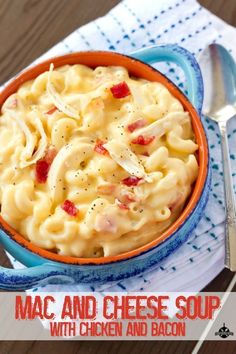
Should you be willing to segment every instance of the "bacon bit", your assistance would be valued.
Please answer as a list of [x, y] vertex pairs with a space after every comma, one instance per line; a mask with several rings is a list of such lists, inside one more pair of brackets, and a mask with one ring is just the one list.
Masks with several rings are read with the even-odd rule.
[[179, 201], [176, 201], [172, 203], [168, 206], [171, 212], [175, 211], [179, 204]]
[[103, 155], [108, 154], [108, 153], [107, 149], [102, 145], [106, 143], [104, 142], [99, 139], [97, 139], [96, 144], [94, 148], [94, 152], [95, 151], [98, 153]]
[[13, 98], [12, 104], [12, 108], [16, 108], [18, 104], [18, 101], [16, 97], [14, 100]]
[[36, 166], [35, 171], [36, 179], [37, 183], [46, 183], [50, 167], [57, 153], [56, 149], [54, 148], [49, 148], [46, 153], [44, 157], [36, 162]]
[[13, 95], [9, 97], [6, 101], [3, 106], [3, 112], [6, 109], [15, 109], [17, 107], [18, 103], [18, 101], [16, 97], [15, 96], [17, 95]]
[[117, 199], [118, 197], [119, 201], [125, 204], [127, 204], [137, 201], [137, 199], [134, 193], [130, 192], [126, 190], [120, 190], [118, 194], [117, 195]]
[[141, 178], [134, 176], [130, 176], [122, 180], [122, 184], [126, 185], [127, 186], [137, 186], [142, 180], [143, 182], [143, 178]]
[[132, 123], [127, 126], [128, 131], [132, 133], [133, 132], [137, 129], [141, 128], [147, 125], [147, 121], [144, 119], [140, 119]]
[[171, 212], [175, 211], [177, 207], [180, 207], [178, 206], [182, 203], [183, 197], [183, 193], [179, 192], [178, 191], [177, 198], [170, 204], [168, 205], [170, 206], [168, 206]]
[[129, 210], [130, 209], [129, 206], [124, 203], [123, 203], [118, 199], [116, 199], [115, 202], [120, 209], [125, 210]]
[[150, 156], [148, 152], [144, 152], [140, 155], [148, 157]]
[[50, 165], [51, 165], [54, 159], [57, 154], [57, 150], [53, 147], [50, 147], [47, 151], [45, 155], [44, 160]]
[[12, 99], [9, 103], [8, 108], [16, 108], [18, 104], [18, 102], [17, 98], [12, 98]]
[[48, 175], [49, 169], [50, 169], [50, 165], [46, 160], [42, 159], [36, 162], [35, 175], [37, 183], [46, 183]]
[[50, 115], [57, 111], [58, 110], [57, 107], [54, 106], [54, 107], [47, 111], [46, 114]]
[[114, 98], [123, 98], [130, 95], [131, 93], [129, 87], [126, 82], [122, 82], [118, 84], [111, 87], [110, 89], [112, 93]]
[[69, 200], [65, 200], [63, 204], [61, 206], [62, 209], [69, 215], [74, 217], [77, 216], [77, 215], [79, 211], [73, 202]]
[[116, 186], [117, 185], [111, 184], [105, 184], [103, 185], [98, 185], [97, 187], [97, 191], [99, 194], [106, 195], [111, 195], [115, 194]]
[[155, 136], [144, 137], [143, 135], [139, 135], [139, 136], [131, 141], [133, 144], [142, 145], [149, 145], [155, 138]]

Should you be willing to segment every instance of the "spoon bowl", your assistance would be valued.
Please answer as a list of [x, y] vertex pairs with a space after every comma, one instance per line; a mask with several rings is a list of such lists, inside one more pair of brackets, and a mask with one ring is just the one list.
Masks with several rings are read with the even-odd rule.
[[236, 211], [234, 195], [232, 175], [230, 163], [229, 150], [227, 138], [227, 122], [232, 118], [236, 116], [236, 65], [233, 59], [227, 50], [222, 46], [218, 44], [210, 44], [203, 52], [200, 58], [200, 65], [202, 73], [205, 93], [204, 95], [203, 110], [203, 114], [218, 123], [221, 137], [222, 155], [222, 160], [224, 173], [225, 205], [226, 211], [225, 234], [225, 265], [233, 271], [236, 271]]
[[223, 120], [226, 121], [232, 118], [236, 113], [236, 66], [234, 60], [226, 49], [222, 46], [218, 44], [210, 44], [203, 52], [200, 58], [200, 65], [202, 73], [204, 85], [204, 95], [203, 114], [218, 122]]

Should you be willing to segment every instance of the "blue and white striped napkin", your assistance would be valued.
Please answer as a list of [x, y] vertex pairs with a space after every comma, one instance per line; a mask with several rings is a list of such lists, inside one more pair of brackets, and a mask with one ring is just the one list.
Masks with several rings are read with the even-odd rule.
[[[124, 53], [129, 53], [141, 47], [164, 43], [176, 43], [186, 48], [198, 57], [201, 52], [209, 43], [216, 42], [223, 44], [236, 59], [236, 49], [231, 39], [236, 37], [236, 30], [219, 19], [200, 6], [198, 2], [194, 0], [124, 0], [106, 15], [78, 29], [51, 49], [37, 61], [53, 56], [70, 52], [94, 49], [118, 51]], [[220, 138], [216, 124], [205, 118], [204, 123], [208, 137], [213, 171], [212, 187], [208, 204], [203, 217], [199, 224], [187, 242], [150, 272], [138, 277], [126, 280], [114, 285], [108, 284], [101, 286], [60, 286], [60, 290], [69, 291], [105, 291], [199, 291], [219, 273], [224, 268], [224, 224], [225, 220], [223, 186], [223, 178], [220, 145]], [[236, 121], [229, 123], [229, 139], [234, 181], [236, 187]], [[182, 75], [175, 66], [168, 63], [157, 67], [168, 76], [184, 91], [186, 90]], [[15, 268], [23, 266], [11, 259]], [[57, 286], [48, 286], [46, 290], [56, 290]]]

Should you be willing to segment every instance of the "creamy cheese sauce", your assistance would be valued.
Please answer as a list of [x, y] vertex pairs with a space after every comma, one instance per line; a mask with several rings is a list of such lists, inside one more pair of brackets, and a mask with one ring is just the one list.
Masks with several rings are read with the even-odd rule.
[[82, 65], [67, 65], [41, 74], [37, 78], [22, 85], [17, 92], [8, 98], [2, 107], [0, 119], [0, 193], [1, 215], [13, 228], [37, 246], [60, 254], [81, 257], [95, 257], [115, 255], [134, 249], [155, 239], [177, 219], [181, 212], [191, 191], [198, 174], [198, 164], [195, 154], [198, 148], [194, 137], [189, 114], [185, 112], [180, 102], [161, 84], [131, 77], [124, 67], [98, 67], [94, 70]]

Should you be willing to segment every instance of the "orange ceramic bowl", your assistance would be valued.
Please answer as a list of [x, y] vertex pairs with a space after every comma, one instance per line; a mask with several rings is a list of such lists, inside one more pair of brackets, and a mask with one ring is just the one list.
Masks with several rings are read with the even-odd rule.
[[[27, 81], [34, 79], [40, 74], [48, 70], [51, 63], [58, 67], [68, 64], [82, 64], [94, 68], [98, 66], [121, 66], [126, 68], [132, 76], [162, 83], [181, 103], [186, 111], [190, 114], [193, 128], [199, 149], [198, 153], [199, 173], [191, 195], [181, 215], [161, 236], [143, 246], [128, 252], [114, 256], [95, 258], [79, 258], [68, 256], [64, 256], [39, 248], [27, 240], [15, 230], [0, 216], [1, 240], [4, 247], [18, 260], [29, 267], [34, 267], [34, 274], [29, 273], [30, 269], [26, 269], [24, 276], [18, 274], [13, 284], [5, 275], [0, 276], [0, 287], [11, 288], [28, 288], [44, 279], [54, 279], [55, 275], [59, 279], [65, 279], [65, 276], [77, 282], [105, 282], [123, 279], [141, 273], [167, 256], [186, 240], [201, 217], [208, 196], [210, 180], [209, 173], [208, 148], [206, 136], [201, 122], [200, 111], [202, 96], [202, 85], [201, 76], [198, 65], [190, 53], [180, 47], [172, 46], [161, 46], [146, 49], [134, 54], [139, 59], [112, 52], [97, 51], [91, 52], [78, 52], [50, 59], [31, 67], [12, 80], [3, 90], [0, 95], [0, 105], [23, 84]], [[168, 78], [140, 59], [151, 62], [165, 60], [165, 55], [168, 60], [173, 60], [182, 66], [190, 83], [191, 89], [194, 93], [195, 104], [199, 106], [197, 111], [189, 100]], [[8, 284], [6, 278], [10, 281]]]

